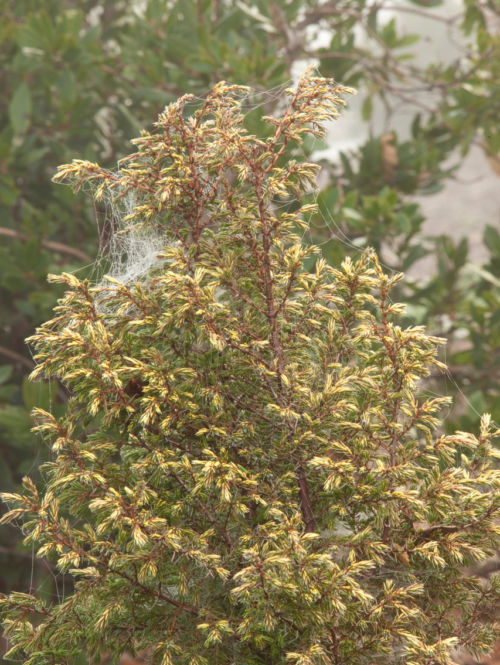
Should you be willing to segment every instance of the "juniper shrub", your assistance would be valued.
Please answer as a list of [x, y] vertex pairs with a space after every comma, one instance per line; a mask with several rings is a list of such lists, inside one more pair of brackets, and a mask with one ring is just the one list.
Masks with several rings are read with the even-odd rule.
[[[397, 319], [405, 306], [391, 301], [391, 289], [402, 276], [385, 274], [372, 250], [333, 269], [322, 259], [320, 249], [301, 242], [312, 207], [300, 202], [315, 184], [317, 166], [296, 159], [305, 134], [323, 135], [322, 123], [337, 116], [345, 89], [308, 71], [288, 96], [280, 117], [267, 117], [269, 132], [260, 138], [247, 131], [241, 103], [248, 90], [220, 82], [189, 115], [189, 95], [165, 108], [154, 128], [134, 141], [136, 149], [114, 173], [80, 159], [60, 168], [55, 180], [95, 185], [95, 197], [112, 196], [114, 207], [134, 203], [126, 221], [129, 232], [164, 234], [163, 250], [146, 277], [127, 283], [110, 276], [97, 285], [69, 273], [49, 278], [68, 287], [54, 317], [32, 336], [38, 364], [32, 376], [59, 379], [71, 393], [66, 412], [60, 420], [39, 409], [34, 411], [35, 427], [53, 451], [41, 490], [27, 477], [22, 495], [3, 495], [11, 509], [5, 521], [22, 520], [26, 543], [75, 580], [73, 591], [57, 603], [19, 592], [0, 599], [10, 652], [31, 665], [70, 663], [80, 654], [97, 658], [103, 649], [118, 654], [142, 649], [161, 665], [279, 664], [314, 665], [428, 665], [452, 663], [453, 649], [487, 650], [494, 641], [495, 626], [490, 616], [499, 596], [498, 578], [486, 586], [463, 570], [499, 545], [500, 474], [494, 468], [493, 427], [485, 414], [479, 434], [443, 435], [440, 424], [447, 398], [421, 395], [417, 383], [440, 364], [435, 351], [441, 340], [427, 335], [422, 327], [401, 329]], [[313, 257], [314, 270], [304, 269]]]

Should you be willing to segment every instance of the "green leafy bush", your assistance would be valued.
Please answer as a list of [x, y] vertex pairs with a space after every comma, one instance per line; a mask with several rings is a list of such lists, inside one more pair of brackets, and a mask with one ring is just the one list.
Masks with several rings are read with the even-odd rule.
[[[189, 95], [166, 108], [153, 129], [134, 141], [138, 151], [123, 160], [117, 173], [81, 159], [60, 168], [57, 180], [94, 185], [96, 198], [106, 195], [125, 212], [128, 234], [163, 235], [161, 257], [140, 280], [122, 281], [112, 276], [96, 286], [67, 272], [50, 279], [67, 287], [55, 317], [33, 335], [38, 364], [33, 376], [60, 380], [72, 393], [63, 417], [35, 409], [36, 428], [52, 447], [53, 459], [45, 465], [43, 491], [26, 477], [22, 494], [3, 495], [12, 506], [4, 521], [23, 519], [26, 542], [76, 580], [74, 591], [57, 604], [20, 592], [0, 600], [11, 651], [30, 665], [65, 663], [80, 654], [144, 650], [155, 663], [175, 663], [419, 664], [451, 663], [451, 649], [488, 650], [496, 632], [488, 615], [500, 596], [498, 578], [486, 586], [462, 568], [492, 552], [499, 543], [500, 473], [493, 470], [495, 432], [485, 414], [478, 437], [461, 431], [451, 435], [436, 432], [441, 408], [449, 399], [419, 397], [418, 384], [433, 369], [444, 369], [436, 356], [437, 339], [421, 328], [398, 325], [405, 306], [392, 302], [391, 291], [402, 275], [385, 275], [373, 250], [333, 268], [315, 246], [301, 242], [312, 207], [301, 203], [314, 183], [318, 166], [291, 157], [307, 133], [321, 138], [323, 122], [337, 115], [343, 89], [330, 80], [304, 75], [280, 114], [265, 117], [268, 129], [260, 138], [248, 131], [240, 106], [244, 88], [219, 83], [190, 116], [186, 111]], [[316, 262], [310, 271], [303, 264], [312, 256]], [[298, 198], [294, 211], [283, 204]]]

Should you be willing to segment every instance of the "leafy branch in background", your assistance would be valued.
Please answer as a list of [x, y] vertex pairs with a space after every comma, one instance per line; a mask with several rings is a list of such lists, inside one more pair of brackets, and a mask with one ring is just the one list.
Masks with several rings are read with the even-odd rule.
[[[494, 552], [499, 543], [500, 471], [494, 471], [496, 432], [489, 415], [482, 416], [479, 434], [435, 432], [448, 398], [420, 396], [417, 384], [434, 369], [443, 370], [435, 349], [443, 340], [427, 335], [422, 327], [398, 325], [404, 306], [391, 299], [401, 274], [386, 275], [370, 249], [334, 268], [321, 257], [320, 249], [301, 240], [314, 207], [304, 202], [319, 166], [292, 158], [307, 133], [321, 139], [324, 122], [337, 117], [345, 88], [305, 73], [278, 114], [262, 118], [268, 129], [257, 138], [248, 128], [241, 106], [245, 88], [220, 83], [188, 114], [189, 95], [166, 107], [151, 132], [144, 131], [116, 173], [83, 159], [61, 166], [55, 180], [91, 186], [98, 201], [107, 191], [114, 206], [129, 212], [127, 196], [135, 202], [124, 221], [131, 232], [164, 234], [163, 259], [141, 281], [125, 283], [109, 275], [98, 286], [67, 272], [50, 278], [67, 289], [52, 318], [33, 335], [37, 364], [32, 377], [61, 381], [72, 395], [61, 418], [36, 408], [36, 428], [53, 451], [41, 488], [25, 477], [22, 493], [3, 494], [11, 508], [2, 521], [22, 520], [26, 543], [76, 580], [74, 590], [58, 603], [18, 591], [0, 599], [11, 656], [23, 657], [28, 665], [46, 665], [142, 650], [153, 663], [246, 663], [450, 665], [452, 650], [462, 646], [477, 654], [492, 648], [498, 625], [490, 618], [500, 596], [498, 576], [487, 585], [463, 568]], [[311, 256], [317, 258], [312, 272], [303, 265]]]

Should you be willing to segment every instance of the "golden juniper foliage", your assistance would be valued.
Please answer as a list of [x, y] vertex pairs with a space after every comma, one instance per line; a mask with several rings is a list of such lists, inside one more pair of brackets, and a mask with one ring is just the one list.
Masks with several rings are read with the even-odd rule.
[[[268, 117], [269, 135], [259, 139], [247, 132], [240, 104], [246, 89], [220, 82], [190, 117], [186, 111], [189, 95], [168, 107], [155, 125], [155, 133], [144, 132], [116, 175], [84, 160], [60, 167], [56, 180], [69, 180], [77, 187], [94, 180], [97, 198], [107, 189], [115, 198], [136, 197], [129, 223], [165, 232], [163, 260], [142, 283], [122, 284], [115, 279], [95, 287], [67, 273], [50, 279], [68, 284], [55, 316], [30, 339], [37, 347], [36, 377], [58, 377], [72, 394], [62, 419], [35, 409], [36, 428], [52, 446], [54, 460], [45, 466], [43, 492], [26, 478], [24, 495], [3, 495], [12, 507], [4, 521], [23, 518], [26, 542], [76, 579], [74, 592], [56, 604], [20, 592], [1, 599], [5, 629], [15, 655], [34, 665], [70, 663], [76, 654], [146, 649], [154, 662], [168, 664], [425, 665], [452, 663], [453, 648], [488, 649], [496, 632], [488, 614], [500, 597], [498, 580], [485, 587], [463, 568], [493, 551], [499, 542], [500, 473], [494, 470], [493, 430], [486, 415], [479, 436], [460, 432], [452, 436], [433, 434], [446, 398], [419, 397], [417, 383], [436, 364], [436, 340], [419, 327], [403, 329], [396, 324], [403, 305], [391, 303], [390, 289], [402, 275], [385, 276], [372, 250], [333, 269], [301, 240], [308, 208], [282, 204], [302, 196], [314, 182], [317, 167], [290, 158], [307, 132], [320, 137], [324, 121], [336, 116], [344, 89], [308, 72], [289, 95], [281, 117]], [[303, 269], [305, 259], [317, 255], [315, 272]]]

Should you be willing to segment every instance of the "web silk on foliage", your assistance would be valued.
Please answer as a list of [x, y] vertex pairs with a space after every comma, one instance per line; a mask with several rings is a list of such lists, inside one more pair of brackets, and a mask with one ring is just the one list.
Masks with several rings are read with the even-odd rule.
[[[111, 313], [114, 308], [112, 294], [118, 287], [113, 284], [115, 280], [126, 287], [136, 284], [144, 285], [150, 281], [153, 274], [166, 264], [165, 250], [178, 245], [176, 240], [165, 241], [165, 231], [159, 229], [150, 223], [143, 223], [139, 220], [132, 224], [127, 220], [138, 205], [136, 193], [132, 190], [127, 192], [112, 191], [104, 189], [101, 200], [105, 208], [105, 233], [101, 232], [99, 254], [94, 264], [94, 273], [98, 275], [94, 283], [98, 290], [96, 302], [99, 311]], [[271, 109], [277, 114], [285, 102], [284, 92], [293, 82], [289, 81], [269, 90], [259, 91], [251, 89], [243, 90], [237, 95], [239, 105], [244, 113], [253, 113], [262, 107]], [[205, 98], [194, 96], [185, 106], [186, 111], [191, 112], [203, 102]], [[111, 177], [117, 181], [121, 178], [121, 168], [110, 172]], [[107, 268], [104, 274], [100, 267], [103, 263], [107, 263]]]
[[[132, 214], [137, 204], [135, 192], [127, 192], [119, 201], [108, 191], [103, 197], [107, 212], [107, 222], [110, 228], [110, 237], [105, 251], [109, 266], [105, 274], [96, 285], [109, 293], [116, 289], [107, 278], [115, 280], [126, 287], [134, 284], [147, 282], [150, 278], [153, 271], [161, 267], [165, 260], [160, 253], [166, 249], [165, 234], [156, 229], [152, 225], [135, 224], [131, 226], [126, 220], [128, 216]], [[108, 311], [113, 308], [112, 299], [101, 297], [96, 301], [100, 310]], [[117, 171], [112, 174], [118, 179], [121, 171]]]

